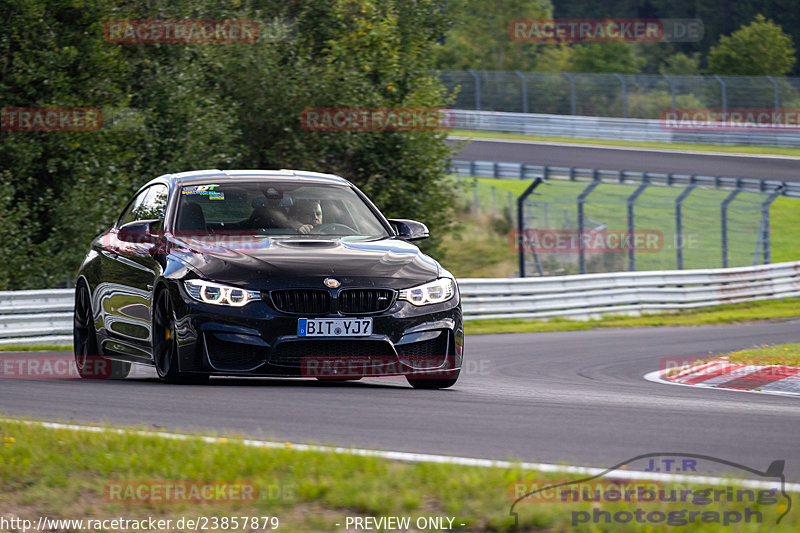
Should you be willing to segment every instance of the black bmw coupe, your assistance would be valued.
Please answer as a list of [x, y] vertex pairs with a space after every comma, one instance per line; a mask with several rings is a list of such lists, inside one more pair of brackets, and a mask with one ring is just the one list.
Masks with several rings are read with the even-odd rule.
[[305, 171], [205, 170], [160, 176], [143, 186], [126, 206], [112, 228], [95, 238], [77, 276], [74, 318], [74, 345], [76, 366], [83, 377], [99, 377], [96, 368], [107, 368], [102, 377], [125, 378], [133, 363], [154, 366], [162, 382], [202, 383], [215, 375], [306, 377], [327, 380], [350, 380], [378, 376], [403, 376], [415, 388], [446, 388], [456, 383], [462, 364], [464, 338], [460, 296], [454, 276], [410, 242], [428, 237], [426, 225], [408, 219], [386, 219], [363, 193], [342, 177]]

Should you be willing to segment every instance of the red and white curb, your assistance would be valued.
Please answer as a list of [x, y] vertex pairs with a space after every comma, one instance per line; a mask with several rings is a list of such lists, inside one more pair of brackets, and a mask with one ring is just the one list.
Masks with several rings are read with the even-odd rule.
[[700, 364], [692, 364], [672, 369], [664, 369], [648, 373], [643, 377], [650, 381], [670, 384], [722, 389], [770, 394], [791, 395], [800, 396], [800, 367], [780, 365], [750, 365], [731, 363], [727, 357], [722, 357]]

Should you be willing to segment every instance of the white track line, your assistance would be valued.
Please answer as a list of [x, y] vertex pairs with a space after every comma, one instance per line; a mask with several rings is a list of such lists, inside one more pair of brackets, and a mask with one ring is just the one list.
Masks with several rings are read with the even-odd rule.
[[[602, 468], [527, 462], [513, 462], [509, 461], [403, 452], [289, 443], [246, 439], [237, 439], [165, 432], [155, 432], [118, 428], [114, 428], [0, 418], [0, 422], [14, 422], [54, 429], [100, 433], [107, 432], [119, 434], [128, 434], [177, 440], [188, 440], [197, 439], [203, 442], [216, 444], [235, 443], [258, 448], [279, 449], [289, 449], [382, 458], [391, 460], [420, 463], [434, 463], [493, 468], [514, 468], [544, 472], [565, 473], [589, 476], [597, 476], [607, 472], [608, 468]], [[722, 486], [733, 485], [752, 488], [780, 489], [781, 483], [746, 479], [729, 479], [712, 476], [697, 476], [626, 470], [615, 470], [612, 476], [617, 479], [650, 480], [675, 483], [684, 482]], [[785, 483], [784, 487], [786, 491], [800, 493], [800, 483]]]
[[763, 159], [781, 159], [791, 161], [800, 161], [800, 156], [793, 156], [770, 154], [756, 154], [684, 150], [635, 147], [624, 147], [620, 146], [562, 142], [506, 139], [474, 137], [454, 136], [449, 136], [447, 140], [460, 140], [482, 142], [490, 142], [510, 144], [529, 144], [549, 146], [570, 147], [580, 148], [581, 147], [612, 150], [683, 154], [696, 155], [707, 155], [731, 157]]

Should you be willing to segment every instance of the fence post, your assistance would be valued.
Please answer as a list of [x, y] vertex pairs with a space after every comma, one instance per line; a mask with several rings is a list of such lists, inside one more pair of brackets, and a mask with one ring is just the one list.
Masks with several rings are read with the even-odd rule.
[[721, 85], [721, 100], [722, 110], [724, 113], [727, 109], [727, 105], [726, 86], [725, 82], [720, 78], [720, 76], [715, 74], [714, 77]]
[[527, 86], [527, 81], [523, 74], [521, 74], [518, 70], [514, 70], [515, 74], [521, 79], [522, 101], [522, 105], [523, 113], [529, 113], [528, 101]]
[[677, 197], [675, 205], [676, 209], [676, 242], [677, 264], [677, 270], [683, 270], [683, 237], [682, 214], [682, 203], [695, 187], [694, 182], [694, 176], [691, 176], [690, 181], [690, 185]]
[[643, 173], [643, 183], [628, 197], [627, 202], [628, 235], [631, 242], [628, 253], [629, 263], [629, 271], [635, 271], [635, 251], [632, 244], [634, 241], [634, 206], [637, 199], [649, 185], [648, 180], [647, 173]]
[[[781, 185], [762, 203], [761, 210], [761, 224], [759, 238], [763, 247], [763, 258], [764, 264], [771, 264], [771, 255], [770, 220], [770, 215], [769, 210], [771, 205], [784, 191], [785, 185]], [[758, 250], [756, 250], [756, 255], [754, 258], [754, 266], [756, 263]]]
[[666, 74], [663, 74], [663, 77], [667, 80], [670, 85], [670, 89], [672, 100], [672, 106], [673, 112], [676, 112], [677, 106], [676, 97], [676, 93], [674, 81], [672, 77]]
[[[538, 176], [517, 199], [517, 234], [515, 237], [515, 244], [518, 250], [518, 257], [520, 277], [522, 278], [526, 277], [525, 274], [524, 244], [520, 242], [520, 238], [524, 238], [524, 201], [536, 188], [544, 180]], [[543, 275], [535, 250], [533, 252], [540, 275]]]
[[623, 107], [623, 112], [624, 118], [628, 118], [628, 107], [627, 90], [626, 81], [621, 75], [617, 73], [612, 74], [620, 81], [621, 85], [621, 91]]
[[777, 112], [780, 106], [779, 89], [778, 85], [776, 81], [772, 76], [768, 75], [767, 78], [772, 84], [774, 89], [774, 108]]
[[583, 243], [584, 223], [584, 206], [585, 200], [592, 191], [601, 183], [598, 178], [597, 171], [593, 170], [593, 182], [584, 189], [578, 197], [577, 201], [578, 235], [579, 241], [578, 245], [579, 257], [579, 274], [585, 274], [585, 251]]
[[473, 177], [473, 214], [477, 216], [479, 212], [479, 206], [478, 185], [479, 185], [476, 177]]
[[722, 259], [722, 268], [728, 268], [728, 237], [727, 225], [728, 219], [727, 214], [728, 206], [733, 202], [735, 198], [742, 190], [738, 188], [729, 194], [721, 204], [721, 237]]
[[468, 72], [473, 76], [475, 85], [475, 109], [479, 111], [481, 110], [481, 94], [480, 79], [478, 75], [474, 70], [470, 69]]
[[571, 112], [572, 116], [577, 115], [576, 96], [575, 80], [571, 73], [567, 72], [562, 73], [567, 77], [570, 82], [571, 86]]

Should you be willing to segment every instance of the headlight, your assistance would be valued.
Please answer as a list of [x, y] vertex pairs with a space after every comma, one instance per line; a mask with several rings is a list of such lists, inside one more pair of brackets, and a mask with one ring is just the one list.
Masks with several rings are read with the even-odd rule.
[[229, 286], [197, 279], [184, 281], [184, 285], [189, 295], [195, 300], [210, 304], [225, 305], [236, 307], [241, 307], [252, 301], [261, 299], [259, 292]]
[[408, 301], [413, 304], [418, 306], [441, 303], [450, 299], [454, 295], [455, 289], [454, 281], [450, 278], [440, 278], [436, 280], [414, 287], [399, 291], [398, 299]]

